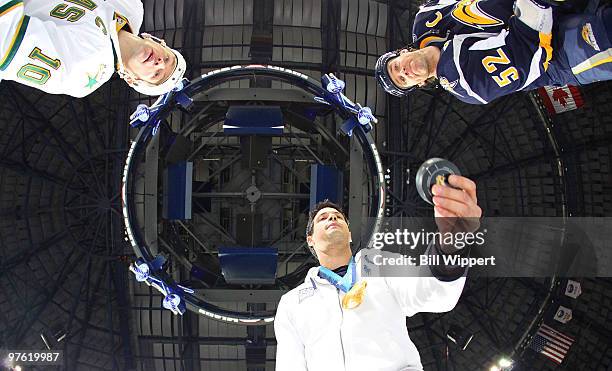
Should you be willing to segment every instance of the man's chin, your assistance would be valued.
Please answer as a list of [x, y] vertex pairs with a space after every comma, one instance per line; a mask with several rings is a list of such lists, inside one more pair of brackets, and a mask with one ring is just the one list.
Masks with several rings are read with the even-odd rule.
[[333, 230], [328, 232], [329, 239], [333, 244], [337, 244], [344, 245], [349, 243], [349, 237], [345, 232], [340, 229], [333, 228], [335, 229]]

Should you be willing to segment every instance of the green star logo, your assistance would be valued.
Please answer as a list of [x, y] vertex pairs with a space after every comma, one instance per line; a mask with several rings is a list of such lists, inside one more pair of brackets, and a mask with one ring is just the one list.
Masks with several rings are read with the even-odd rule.
[[96, 79], [97, 76], [95, 76], [93, 77], [88, 74], [88, 82], [86, 86], [88, 88], [93, 88], [94, 85], [98, 83], [98, 81]]
[[98, 78], [106, 66], [103, 64], [101, 64], [98, 69], [97, 73], [94, 75], [93, 76], [88, 73], [87, 72], [88, 82], [85, 87], [88, 88], [93, 88], [98, 82]]

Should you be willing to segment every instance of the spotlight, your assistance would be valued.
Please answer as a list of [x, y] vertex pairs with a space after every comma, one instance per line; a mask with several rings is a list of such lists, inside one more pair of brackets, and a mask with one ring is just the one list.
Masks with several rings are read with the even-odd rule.
[[498, 361], [498, 365], [503, 369], [503, 368], [507, 368], [511, 366], [512, 366], [513, 362], [511, 361], [513, 360], [503, 357]]
[[514, 361], [511, 359], [507, 357], [503, 356], [498, 359], [497, 364], [492, 366], [490, 370], [493, 371], [509, 371], [513, 369]]

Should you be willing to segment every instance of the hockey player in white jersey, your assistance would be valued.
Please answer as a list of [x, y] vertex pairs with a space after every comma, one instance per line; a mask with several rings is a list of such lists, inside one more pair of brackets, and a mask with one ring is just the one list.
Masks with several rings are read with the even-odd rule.
[[182, 79], [186, 68], [185, 60], [179, 52], [168, 47], [164, 41], [147, 34], [139, 35], [144, 13], [141, 0], [0, 0], [0, 80], [12, 80], [54, 94], [64, 94], [83, 98], [108, 81], [115, 71], [133, 88], [143, 94], [155, 96], [168, 92]]

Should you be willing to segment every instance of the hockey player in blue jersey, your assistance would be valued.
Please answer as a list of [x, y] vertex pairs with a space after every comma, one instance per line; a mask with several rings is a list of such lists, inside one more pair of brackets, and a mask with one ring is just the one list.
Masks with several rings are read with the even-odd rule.
[[550, 6], [529, 0], [463, 0], [458, 2], [445, 0], [434, 3], [427, 3], [416, 16], [413, 32], [414, 47], [387, 53], [380, 57], [376, 65], [376, 79], [388, 93], [401, 97], [412, 89], [437, 81], [445, 89], [464, 102], [476, 104], [485, 104], [498, 97], [522, 90], [528, 90], [547, 85], [586, 84], [597, 81], [612, 79], [612, 7], [590, 3], [584, 14], [554, 14]]

